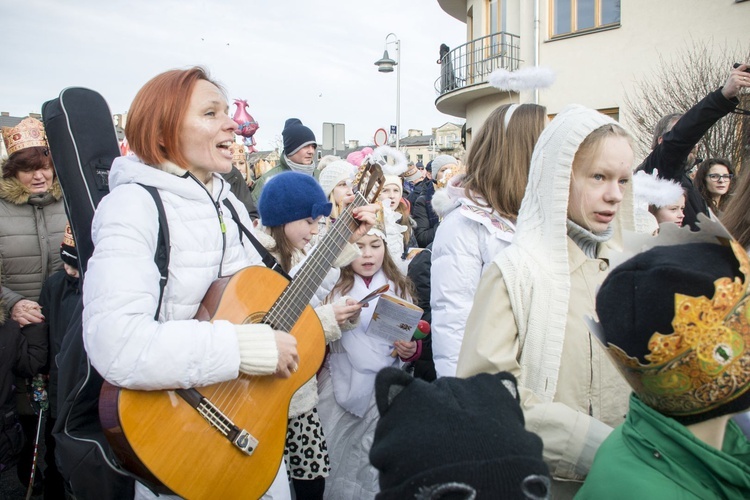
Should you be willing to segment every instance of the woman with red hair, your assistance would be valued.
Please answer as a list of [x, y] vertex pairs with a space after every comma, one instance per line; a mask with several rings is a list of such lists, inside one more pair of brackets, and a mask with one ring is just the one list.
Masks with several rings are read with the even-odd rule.
[[[133, 156], [116, 158], [109, 175], [110, 193], [99, 205], [92, 224], [92, 236], [95, 246], [84, 281], [84, 343], [92, 364], [109, 383], [129, 389], [158, 390], [204, 386], [237, 378], [239, 374], [289, 376], [299, 364], [295, 337], [264, 324], [234, 324], [221, 320], [210, 322], [193, 319], [211, 282], [251, 265], [261, 265], [261, 258], [247, 239], [241, 241], [238, 223], [252, 230], [250, 217], [219, 174], [229, 172], [232, 165], [231, 147], [238, 126], [228, 114], [228, 103], [223, 91], [201, 68], [167, 71], [150, 80], [136, 95], [129, 112], [126, 133]], [[159, 231], [158, 212], [153, 199], [144, 186], [156, 187], [163, 203], [170, 234], [169, 279], [160, 298], [160, 274], [154, 259]], [[290, 494], [283, 463], [267, 495], [271, 498], [289, 498]], [[142, 484], [136, 485], [136, 497], [141, 498], [153, 495]], [[227, 199], [241, 220], [235, 221], [225, 206]], [[370, 226], [363, 223], [360, 229], [366, 232]]]

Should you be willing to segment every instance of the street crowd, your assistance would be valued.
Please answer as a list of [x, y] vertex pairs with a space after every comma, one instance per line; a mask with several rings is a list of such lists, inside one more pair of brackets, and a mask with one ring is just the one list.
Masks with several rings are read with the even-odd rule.
[[[49, 499], [194, 497], [154, 471], [157, 480], [121, 469], [123, 457], [94, 445], [83, 462], [69, 448], [72, 425], [69, 387], [90, 382], [89, 365], [108, 384], [131, 391], [185, 391], [240, 380], [301, 380], [289, 398], [277, 404], [286, 439], [266, 483], [249, 490], [269, 499], [750, 498], [750, 258], [750, 177], [728, 158], [697, 158], [696, 145], [710, 128], [731, 113], [750, 113], [739, 105], [750, 87], [750, 63], [727, 69], [726, 82], [681, 114], [669, 114], [654, 125], [652, 149], [644, 159], [636, 157], [633, 137], [625, 127], [600, 112], [572, 103], [550, 119], [544, 105], [511, 103], [496, 107], [472, 138], [464, 159], [441, 154], [427, 163], [411, 162], [393, 146], [367, 147], [343, 157], [317, 157], [318, 139], [298, 118], [286, 119], [279, 163], [263, 174], [248, 168], [223, 88], [201, 67], [163, 72], [144, 84], [132, 102], [125, 130], [130, 154], [116, 158], [109, 169], [109, 192], [97, 207], [88, 235], [79, 233], [80, 215], [69, 212], [57, 172], [72, 166], [54, 163], [42, 121], [31, 117], [1, 131], [7, 151], [0, 181], [0, 252], [2, 279], [0, 318], [0, 474], [15, 474], [30, 494]], [[214, 281], [240, 273], [254, 265], [311, 287], [302, 305], [315, 311], [310, 333], [290, 331], [283, 321], [233, 321], [199, 316]], [[422, 309], [422, 328], [398, 340], [377, 332], [381, 300], [402, 301]], [[252, 494], [227, 490], [207, 476], [201, 498], [251, 498]], [[75, 346], [73, 335], [79, 339], [80, 370], [60, 363]], [[169, 228], [164, 274], [158, 259], [164, 225]], [[93, 255], [79, 255], [79, 239], [91, 238]], [[323, 363], [311, 361], [309, 344], [318, 341]], [[197, 476], [204, 465], [196, 462], [180, 474]], [[375, 197], [364, 186], [375, 176]], [[233, 419], [233, 407], [218, 408]], [[269, 286], [263, 278], [251, 287]]]

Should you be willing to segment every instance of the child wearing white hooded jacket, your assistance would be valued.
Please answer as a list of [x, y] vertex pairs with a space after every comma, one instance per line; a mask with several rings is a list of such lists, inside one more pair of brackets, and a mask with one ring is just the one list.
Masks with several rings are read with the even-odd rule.
[[583, 319], [587, 315], [595, 318], [594, 299], [597, 287], [608, 274], [610, 251], [620, 247], [623, 228], [633, 230], [633, 198], [631, 186], [633, 156], [630, 135], [612, 120], [599, 112], [574, 105], [564, 109], [542, 133], [535, 148], [526, 193], [519, 213], [516, 235], [512, 244], [497, 256], [482, 278], [469, 319], [458, 363], [458, 376], [465, 377], [482, 372], [509, 371], [517, 377], [528, 430], [540, 435], [544, 443], [544, 458], [553, 477], [553, 498], [572, 498], [588, 472], [597, 449], [613, 428], [623, 422], [627, 410], [630, 388], [592, 337]]

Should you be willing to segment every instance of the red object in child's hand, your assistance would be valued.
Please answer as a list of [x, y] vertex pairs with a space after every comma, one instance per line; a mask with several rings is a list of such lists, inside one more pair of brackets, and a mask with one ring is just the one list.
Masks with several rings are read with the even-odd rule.
[[430, 334], [431, 330], [430, 324], [424, 320], [420, 320], [417, 325], [413, 334], [413, 340], [421, 340], [425, 338]]

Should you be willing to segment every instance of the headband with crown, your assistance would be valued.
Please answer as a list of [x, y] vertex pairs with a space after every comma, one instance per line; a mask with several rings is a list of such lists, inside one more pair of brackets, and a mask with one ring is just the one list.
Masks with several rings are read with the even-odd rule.
[[[750, 406], [750, 261], [744, 249], [720, 224], [703, 218], [699, 234], [673, 225], [665, 225], [658, 236], [631, 259], [613, 269], [597, 295], [597, 311], [601, 324], [589, 320], [589, 326], [604, 346], [616, 366], [642, 401], [661, 413], [688, 424], [743, 410]], [[645, 240], [641, 240], [633, 245], [643, 245]], [[694, 266], [698, 260], [704, 263]]]
[[14, 127], [2, 127], [2, 136], [9, 156], [20, 150], [31, 147], [48, 147], [45, 131], [42, 122], [32, 117], [27, 117]]

